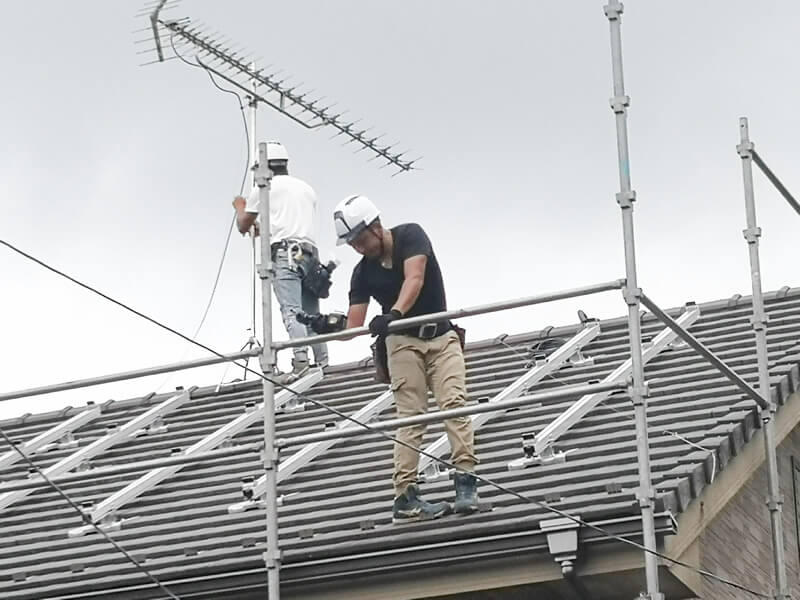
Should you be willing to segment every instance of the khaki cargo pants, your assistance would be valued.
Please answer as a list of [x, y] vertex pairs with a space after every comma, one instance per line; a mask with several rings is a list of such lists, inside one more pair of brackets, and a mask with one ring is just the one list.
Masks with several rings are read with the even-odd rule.
[[[452, 409], [464, 406], [466, 398], [465, 367], [463, 354], [456, 331], [451, 331], [427, 341], [413, 336], [394, 334], [386, 337], [388, 362], [398, 419], [426, 413], [428, 406], [428, 389], [432, 391], [440, 410]], [[451, 448], [451, 461], [458, 467], [471, 472], [477, 462], [474, 452], [474, 437], [471, 419], [467, 417], [459, 417], [443, 421]], [[394, 448], [394, 480], [395, 497], [400, 495], [417, 480], [419, 454], [407, 447], [395, 443]], [[399, 428], [396, 433], [397, 439], [417, 448], [421, 447], [426, 428], [425, 424]]]

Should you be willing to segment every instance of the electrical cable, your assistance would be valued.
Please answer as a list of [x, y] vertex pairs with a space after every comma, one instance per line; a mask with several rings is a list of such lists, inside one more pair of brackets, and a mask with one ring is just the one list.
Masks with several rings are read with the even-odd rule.
[[[174, 32], [170, 37], [170, 44], [177, 57], [183, 62], [191, 67], [203, 69], [206, 73], [214, 86], [221, 91], [232, 95], [237, 99], [239, 106], [245, 134], [246, 148], [246, 156], [245, 167], [240, 187], [239, 196], [243, 194], [248, 172], [250, 169], [250, 134], [246, 118], [244, 113], [245, 107], [241, 97], [237, 92], [220, 86], [211, 73], [205, 66], [199, 63], [196, 64], [189, 61], [180, 54], [174, 45]], [[227, 233], [223, 253], [216, 274], [211, 294], [200, 322], [192, 338], [197, 337], [205, 321], [214, 298], [233, 230], [236, 220], [236, 216], [234, 215]]]
[[[656, 550], [647, 548], [643, 545], [623, 537], [552, 506], [545, 502], [531, 498], [483, 476], [475, 474], [476, 479], [525, 502], [568, 519], [575, 523], [644, 552], [651, 554], [668, 562], [688, 569], [700, 575], [761, 598], [771, 598], [769, 594], [762, 593], [723, 577], [668, 556]], [[309, 402], [388, 440], [412, 450], [435, 461], [448, 468], [457, 471], [463, 471], [451, 463], [402, 441], [383, 431], [373, 429], [369, 424], [362, 422], [324, 402], [295, 391], [278, 381], [235, 361], [229, 361], [245, 369], [260, 379], [270, 382], [276, 387], [289, 392], [299, 399]], [[127, 305], [70, 276], [25, 252], [4, 240], [0, 239], [1, 244], [31, 261], [89, 291], [94, 293], [124, 309], [220, 358], [225, 359], [224, 355]]]
[[121, 553], [139, 570], [149, 578], [154, 584], [171, 598], [175, 600], [181, 599], [172, 592], [156, 577], [138, 561], [126, 550], [108, 535], [102, 528], [95, 524], [67, 494], [39, 468], [19, 446], [13, 442], [4, 430], [0, 427], [0, 434], [7, 444], [17, 452], [39, 476], [55, 490], [80, 515], [83, 522], [91, 526]]
[[[174, 32], [170, 37], [170, 44], [174, 53], [179, 59], [190, 67], [201, 68], [207, 73], [213, 85], [221, 91], [232, 95], [237, 99], [243, 123], [246, 145], [246, 156], [245, 167], [240, 187], [239, 196], [243, 194], [248, 172], [250, 168], [250, 134], [246, 118], [244, 113], [245, 107], [240, 95], [234, 91], [220, 86], [211, 73], [205, 66], [199, 63], [195, 64], [189, 61], [180, 54], [174, 44]], [[234, 213], [227, 231], [223, 250], [215, 276], [211, 292], [200, 320], [191, 338], [197, 338], [206, 320], [213, 302], [227, 254], [231, 238], [236, 222], [236, 214]], [[171, 372], [156, 388], [156, 392], [165, 386], [175, 374]], [[187, 354], [185, 351], [180, 360], [184, 360]]]

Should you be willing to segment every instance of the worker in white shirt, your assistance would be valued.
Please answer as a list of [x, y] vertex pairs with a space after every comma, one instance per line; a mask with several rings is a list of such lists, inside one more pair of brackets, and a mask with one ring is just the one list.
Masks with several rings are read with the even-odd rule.
[[[289, 155], [281, 142], [267, 142], [268, 165], [273, 174], [269, 197], [270, 237], [274, 275], [273, 288], [281, 309], [282, 318], [290, 338], [303, 337], [314, 334], [306, 326], [297, 321], [296, 316], [301, 312], [312, 314], [319, 313], [319, 299], [328, 295], [331, 265], [323, 266], [319, 263], [316, 241], [316, 220], [317, 198], [311, 185], [288, 174]], [[248, 198], [237, 196], [233, 203], [237, 213], [237, 225], [240, 232], [245, 235], [256, 223], [259, 210], [258, 187], [254, 185]], [[301, 377], [310, 367], [307, 347], [294, 348], [293, 368], [285, 382]], [[327, 345], [323, 344], [311, 344], [317, 366], [328, 366]]]

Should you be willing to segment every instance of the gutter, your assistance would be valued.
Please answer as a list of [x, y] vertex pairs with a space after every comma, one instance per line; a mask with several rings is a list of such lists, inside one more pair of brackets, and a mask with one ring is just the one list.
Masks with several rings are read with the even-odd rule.
[[[408, 577], [409, 569], [445, 567], [457, 563], [463, 566], [465, 562], [523, 556], [529, 558], [531, 553], [541, 555], [549, 551], [548, 533], [541, 529], [532, 529], [525, 532], [509, 532], [486, 535], [468, 540], [457, 540], [384, 551], [361, 552], [357, 551], [335, 557], [307, 560], [295, 558], [283, 564], [281, 582], [290, 596], [307, 585], [320, 585], [348, 586], [360, 576], [388, 577], [401, 573]], [[210, 573], [207, 566], [193, 570], [184, 569], [185, 577], [169, 578], [159, 573], [160, 580], [181, 598], [218, 598], [221, 592], [237, 590], [243, 594], [249, 591], [263, 590], [266, 584], [264, 566]], [[64, 595], [48, 595], [49, 600], [73, 600], [111, 598], [118, 600], [149, 600], [164, 597], [151, 583], [100, 589], [95, 586], [76, 588]], [[593, 520], [591, 524], [603, 528], [611, 534], [633, 539], [641, 539], [641, 515], [631, 516]], [[575, 533], [581, 547], [588, 545], [613, 544], [618, 546], [619, 542], [585, 526], [577, 526]], [[656, 513], [656, 532], [661, 536], [674, 534], [677, 528], [672, 512]], [[571, 569], [561, 570], [565, 577], [575, 584], [576, 591], [581, 585], [573, 565]], [[14, 596], [15, 600], [33, 600], [41, 597], [40, 591]], [[249, 563], [258, 564], [257, 558]]]

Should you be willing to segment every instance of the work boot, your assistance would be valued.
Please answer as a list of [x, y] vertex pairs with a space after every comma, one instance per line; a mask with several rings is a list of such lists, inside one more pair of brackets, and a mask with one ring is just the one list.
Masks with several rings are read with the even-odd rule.
[[454, 505], [454, 511], [458, 514], [470, 514], [478, 510], [477, 479], [474, 474], [457, 472], [454, 475], [454, 482], [456, 495]]
[[288, 385], [295, 382], [307, 374], [311, 368], [306, 354], [297, 354], [292, 360], [292, 371], [287, 373], [277, 373], [275, 376], [275, 382], [284, 385]]
[[293, 367], [292, 374], [298, 379], [306, 375], [310, 369], [310, 363], [308, 358], [306, 354], [296, 354], [292, 360], [292, 365]]
[[403, 494], [395, 498], [393, 506], [393, 523], [397, 524], [402, 523], [434, 519], [448, 514], [452, 511], [450, 504], [446, 502], [432, 503], [427, 502], [419, 496], [419, 488], [415, 485], [410, 485]]

